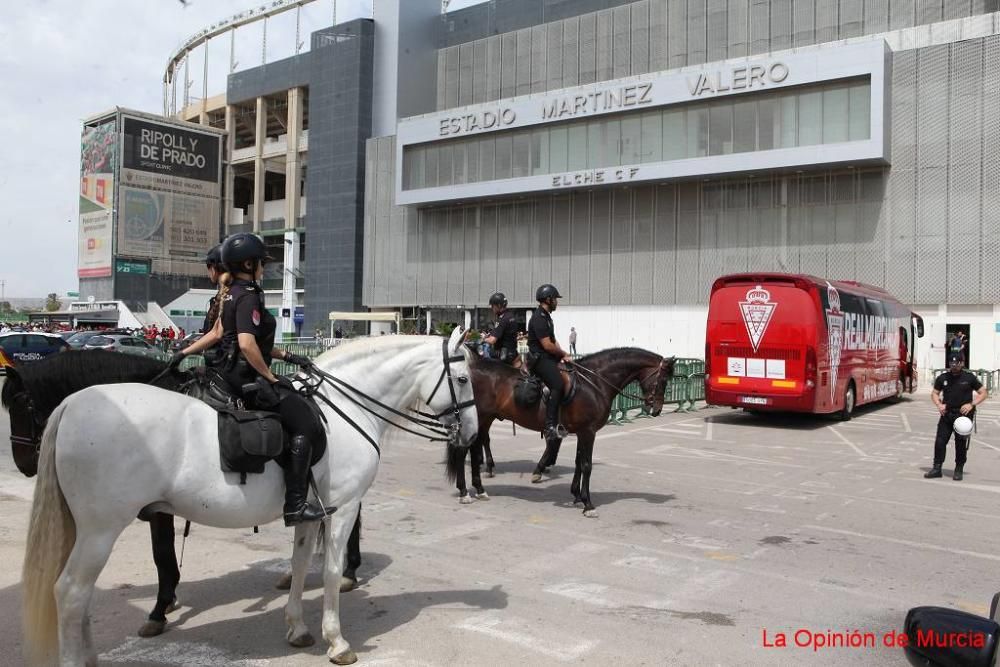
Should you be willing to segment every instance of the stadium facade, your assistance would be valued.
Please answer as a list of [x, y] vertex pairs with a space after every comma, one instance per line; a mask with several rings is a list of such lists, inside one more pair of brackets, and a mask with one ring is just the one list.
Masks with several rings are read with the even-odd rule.
[[379, 0], [373, 17], [314, 33], [311, 52], [230, 76], [226, 97], [183, 110], [182, 117], [228, 129], [226, 156], [227, 227], [274, 235], [277, 246], [302, 249], [298, 257], [284, 254], [282, 306], [302, 302], [307, 327], [324, 324], [329, 310], [403, 310], [405, 315], [473, 321], [493, 290], [505, 291], [514, 307], [528, 309], [538, 283], [554, 282], [566, 297], [555, 318], [561, 338], [576, 327], [582, 351], [629, 343], [679, 355], [703, 356], [707, 296], [715, 277], [737, 271], [785, 271], [864, 282], [885, 288], [924, 316], [929, 331], [918, 351], [921, 367], [941, 367], [947, 331], [963, 327], [969, 334], [972, 367], [1000, 366], [1000, 261], [1000, 1], [987, 0], [495, 0], [441, 15], [438, 0]]

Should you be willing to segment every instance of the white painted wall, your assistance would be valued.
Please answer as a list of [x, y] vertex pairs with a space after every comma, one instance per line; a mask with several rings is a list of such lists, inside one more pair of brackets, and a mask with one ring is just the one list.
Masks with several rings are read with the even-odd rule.
[[577, 349], [580, 354], [587, 354], [611, 347], [636, 346], [668, 356], [703, 358], [708, 306], [560, 306], [553, 315], [557, 340], [568, 351], [570, 327], [575, 327], [577, 332]]

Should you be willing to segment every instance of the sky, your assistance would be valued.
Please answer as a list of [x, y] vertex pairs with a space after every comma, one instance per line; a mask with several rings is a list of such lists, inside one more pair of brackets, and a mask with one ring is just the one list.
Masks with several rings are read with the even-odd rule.
[[[166, 61], [184, 40], [206, 27], [246, 9], [263, 5], [261, 0], [169, 0], [32, 0], [5, 4], [0, 27], [0, 111], [7, 158], [0, 172], [0, 292], [3, 298], [43, 297], [52, 292], [62, 295], [77, 288], [79, 154], [82, 120], [117, 106], [162, 114], [162, 81]], [[272, 61], [295, 54], [295, 11], [290, 11], [268, 22], [266, 57], [261, 50], [261, 22], [237, 32], [235, 47], [238, 70], [259, 65], [263, 56]], [[230, 40], [222, 37], [209, 43], [208, 95], [223, 94], [229, 67]], [[330, 25], [334, 14], [334, 0], [318, 0], [302, 8], [300, 40], [308, 43], [309, 32]], [[372, 0], [337, 0], [337, 23], [371, 14]], [[199, 50], [192, 59], [190, 96], [202, 96], [203, 55]], [[449, 10], [476, 4], [483, 0], [452, 0]]]

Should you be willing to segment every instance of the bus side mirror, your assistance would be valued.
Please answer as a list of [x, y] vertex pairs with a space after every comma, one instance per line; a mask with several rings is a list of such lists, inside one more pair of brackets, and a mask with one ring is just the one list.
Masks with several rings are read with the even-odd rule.
[[925, 606], [910, 609], [906, 617], [904, 626], [907, 642], [904, 652], [910, 664], [925, 667], [945, 666], [960, 667], [992, 667], [996, 658], [998, 635], [1000, 627], [995, 621], [962, 611], [938, 607]]

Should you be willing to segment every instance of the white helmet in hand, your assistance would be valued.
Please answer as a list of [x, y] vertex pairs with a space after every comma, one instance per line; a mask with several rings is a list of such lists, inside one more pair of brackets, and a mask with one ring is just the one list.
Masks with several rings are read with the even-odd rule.
[[965, 437], [971, 435], [973, 428], [973, 422], [969, 417], [961, 416], [956, 418], [953, 424], [953, 428], [956, 434], [959, 436]]

